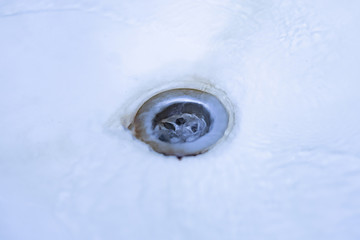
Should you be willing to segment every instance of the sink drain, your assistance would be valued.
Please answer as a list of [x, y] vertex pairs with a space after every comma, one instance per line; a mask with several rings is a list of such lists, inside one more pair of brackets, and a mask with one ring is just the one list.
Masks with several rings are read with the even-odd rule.
[[173, 155], [180, 158], [184, 156], [193, 156], [205, 152], [211, 148], [218, 140], [222, 138], [229, 124], [229, 114], [224, 106], [217, 97], [209, 93], [200, 90], [183, 88], [181, 89], [175, 89], [162, 92], [152, 97], [143, 104], [137, 112], [132, 125], [135, 137], [148, 144], [157, 152], [167, 155]]

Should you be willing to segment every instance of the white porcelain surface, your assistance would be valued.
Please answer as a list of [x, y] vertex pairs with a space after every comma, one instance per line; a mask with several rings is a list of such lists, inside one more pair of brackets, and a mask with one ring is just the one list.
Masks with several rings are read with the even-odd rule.
[[[232, 1], [228, 0], [135, 0], [73, 1], [37, 0], [1, 0], [0, 8], [0, 239], [77, 239], [236, 239], [299, 240], [360, 239], [360, 25], [360, 1], [288, 0]], [[233, 104], [235, 116], [241, 116], [241, 122], [235, 118], [233, 129], [227, 139], [206, 154], [177, 160], [154, 153], [143, 143], [134, 139], [128, 131], [111, 131], [108, 122], [120, 110], [125, 118], [133, 113], [127, 107], [153, 90], [193, 76], [199, 79], [210, 79], [210, 84], [224, 91]]]

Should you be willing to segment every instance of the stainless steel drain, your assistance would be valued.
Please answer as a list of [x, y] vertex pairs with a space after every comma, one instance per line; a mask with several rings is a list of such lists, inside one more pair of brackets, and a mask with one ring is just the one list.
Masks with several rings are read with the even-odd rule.
[[211, 148], [218, 140], [222, 138], [229, 124], [229, 115], [223, 104], [214, 95], [200, 90], [182, 88], [165, 91], [152, 97], [143, 104], [137, 112], [133, 121], [132, 126], [135, 136], [142, 141], [148, 144], [156, 151], [165, 155], [173, 155], [179, 157], [196, 155], [205, 152]]

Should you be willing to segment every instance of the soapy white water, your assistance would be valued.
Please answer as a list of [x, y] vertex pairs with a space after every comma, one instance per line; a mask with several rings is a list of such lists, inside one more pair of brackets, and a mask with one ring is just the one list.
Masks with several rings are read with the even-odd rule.
[[[188, 0], [176, 1], [99, 1], [5, 0], [0, 3], [0, 226], [0, 239], [302, 239], [360, 239], [360, 80], [360, 18], [358, 1], [295, 0], [247, 1]], [[154, 89], [191, 76], [201, 77], [226, 93], [234, 106], [235, 120], [233, 129], [228, 138], [206, 154], [179, 160], [155, 153], [124, 130], [108, 131], [106, 123], [129, 99], [138, 98], [148, 89]]]

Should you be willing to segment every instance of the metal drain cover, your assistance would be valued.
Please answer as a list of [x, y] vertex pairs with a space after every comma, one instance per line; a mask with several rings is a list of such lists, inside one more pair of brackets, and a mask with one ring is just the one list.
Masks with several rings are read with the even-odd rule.
[[157, 152], [167, 155], [173, 155], [179, 157], [196, 155], [205, 152], [211, 148], [218, 140], [222, 138], [228, 126], [229, 120], [229, 115], [226, 109], [219, 99], [209, 93], [199, 90], [182, 88], [165, 91], [152, 97], [143, 104], [138, 111], [134, 119], [132, 126], [136, 137], [148, 144]]

